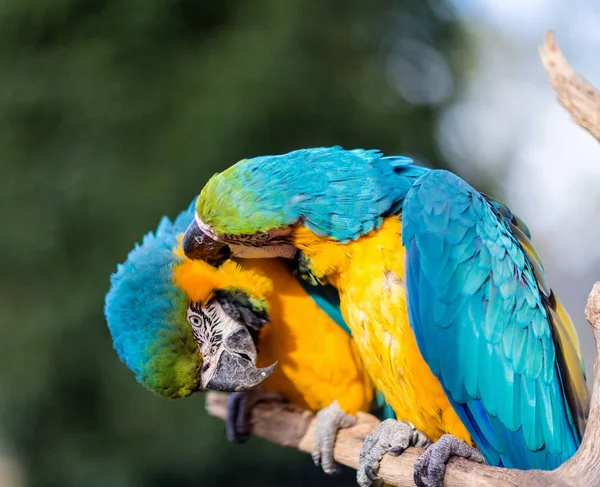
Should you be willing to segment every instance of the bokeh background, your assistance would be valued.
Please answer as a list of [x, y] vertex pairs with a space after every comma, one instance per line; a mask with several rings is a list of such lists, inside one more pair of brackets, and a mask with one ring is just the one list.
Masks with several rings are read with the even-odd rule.
[[174, 402], [157, 397], [141, 388], [113, 351], [103, 316], [103, 301], [111, 273], [145, 232], [155, 227], [162, 215], [174, 216], [185, 207], [212, 174], [245, 157], [321, 145], [372, 148], [410, 155], [428, 166], [450, 168], [481, 190], [504, 200], [529, 223], [552, 284], [578, 324], [589, 370], [592, 358], [591, 336], [583, 317], [583, 307], [593, 280], [600, 279], [600, 147], [588, 134], [574, 125], [555, 101], [536, 51], [547, 28], [554, 28], [567, 56], [583, 75], [600, 87], [600, 5], [594, 0], [368, 0], [240, 0], [203, 2], [198, 0], [6, 0], [0, 3], [0, 185], [2, 233], [0, 239], [0, 486], [97, 487], [219, 486], [237, 482], [252, 485], [321, 486], [354, 485], [352, 470], [332, 480], [313, 467], [309, 456], [252, 439], [245, 447], [226, 443], [221, 422], [205, 414], [202, 395]]

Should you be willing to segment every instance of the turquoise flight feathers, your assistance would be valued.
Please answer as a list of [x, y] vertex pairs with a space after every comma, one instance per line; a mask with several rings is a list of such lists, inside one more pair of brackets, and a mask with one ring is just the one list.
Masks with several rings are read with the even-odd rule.
[[589, 397], [579, 345], [573, 325], [561, 304], [546, 283], [542, 266], [531, 244], [527, 227], [502, 204], [483, 196], [458, 177], [446, 171], [433, 171], [418, 180], [408, 193], [403, 208], [403, 241], [406, 248], [406, 264], [409, 316], [421, 352], [433, 372], [439, 379], [454, 408], [490, 464], [516, 468], [553, 469], [571, 457], [581, 442], [589, 405]]

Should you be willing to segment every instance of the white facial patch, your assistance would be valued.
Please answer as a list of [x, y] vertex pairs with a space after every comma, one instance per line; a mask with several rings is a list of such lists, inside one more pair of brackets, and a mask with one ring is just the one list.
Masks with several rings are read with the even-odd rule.
[[213, 230], [211, 226], [202, 221], [196, 213], [195, 216], [195, 220], [199, 228], [202, 232], [213, 240], [217, 241], [221, 241], [218, 234]]
[[277, 245], [260, 247], [248, 246], [233, 244], [229, 244], [229, 248], [232, 254], [233, 255], [240, 258], [272, 258], [276, 257], [291, 258], [294, 256], [297, 249], [291, 245]]
[[207, 307], [198, 308], [192, 304], [188, 305], [187, 316], [188, 321], [192, 327], [194, 337], [203, 360], [201, 372], [201, 384], [204, 389], [214, 374], [221, 355], [224, 349], [223, 342], [225, 338], [244, 325], [237, 322], [224, 312], [220, 304], [213, 300]]

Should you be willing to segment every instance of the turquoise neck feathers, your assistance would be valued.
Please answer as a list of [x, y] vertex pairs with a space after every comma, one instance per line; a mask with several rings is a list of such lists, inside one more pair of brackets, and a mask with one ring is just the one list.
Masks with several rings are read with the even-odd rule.
[[172, 267], [178, 260], [173, 251], [178, 243], [177, 238], [185, 229], [194, 216], [194, 201], [185, 212], [180, 213], [173, 222], [164, 216], [155, 233], [145, 235], [141, 245], [137, 245], [129, 254], [125, 263], [118, 266], [116, 273], [111, 276], [111, 285], [105, 300], [105, 314], [115, 349], [119, 357], [136, 375], [137, 380], [147, 388], [160, 395], [175, 398], [189, 395], [199, 388], [201, 358], [186, 318], [187, 298], [172, 282]]

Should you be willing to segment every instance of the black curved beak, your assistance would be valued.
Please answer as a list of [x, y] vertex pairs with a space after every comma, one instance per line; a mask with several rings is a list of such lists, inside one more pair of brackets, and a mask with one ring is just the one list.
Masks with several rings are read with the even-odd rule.
[[244, 391], [257, 387], [272, 374], [276, 366], [277, 362], [265, 368], [259, 368], [255, 367], [256, 357], [256, 348], [247, 328], [238, 324], [231, 332], [225, 336], [214, 372], [203, 386], [206, 389], [230, 392]]
[[258, 386], [268, 378], [273, 372], [277, 364], [277, 362], [265, 368], [256, 368], [252, 362], [241, 355], [232, 353], [228, 350], [224, 350], [221, 355], [214, 375], [206, 385], [206, 389], [229, 392], [238, 392], [252, 389]]
[[202, 260], [213, 265], [217, 265], [230, 257], [231, 253], [229, 248], [226, 244], [216, 241], [202, 232], [194, 218], [188, 227], [184, 235], [182, 245], [184, 253], [187, 257], [193, 260]]

